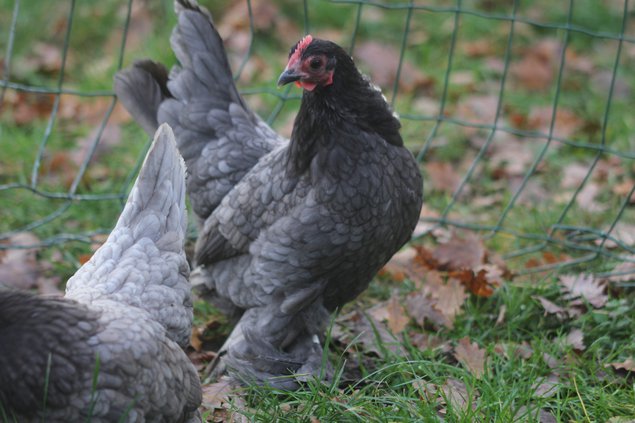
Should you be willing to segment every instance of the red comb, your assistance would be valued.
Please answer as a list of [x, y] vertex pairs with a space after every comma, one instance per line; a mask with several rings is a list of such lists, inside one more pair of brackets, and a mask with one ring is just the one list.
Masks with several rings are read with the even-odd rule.
[[289, 59], [287, 67], [288, 68], [293, 65], [299, 60], [301, 55], [303, 51], [313, 40], [312, 35], [308, 34], [299, 41], [297, 45], [295, 50]]

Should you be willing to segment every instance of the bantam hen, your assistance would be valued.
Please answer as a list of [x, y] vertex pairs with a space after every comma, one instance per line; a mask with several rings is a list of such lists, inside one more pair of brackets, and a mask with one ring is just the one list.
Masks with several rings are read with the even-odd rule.
[[221, 38], [213, 26], [209, 13], [191, 1], [177, 1], [178, 22], [170, 42], [180, 64], [169, 73], [162, 65], [145, 59], [115, 76], [115, 91], [124, 105], [148, 132], [164, 121], [172, 126], [189, 171], [187, 187], [192, 206], [201, 223], [194, 258], [193, 285], [203, 286], [218, 305], [241, 318], [221, 351], [230, 373], [245, 383], [264, 383], [290, 390], [308, 376], [325, 377], [321, 344], [329, 314], [361, 293], [379, 269], [409, 239], [419, 217], [422, 200], [422, 179], [415, 158], [405, 147], [399, 132], [400, 124], [379, 90], [360, 74], [350, 56], [336, 44], [307, 35], [291, 49], [287, 65], [277, 84], [294, 83], [305, 90], [290, 140], [283, 139], [249, 109], [235, 87]]
[[198, 374], [182, 348], [188, 345], [192, 318], [192, 307], [188, 277], [189, 269], [183, 249], [186, 226], [184, 163], [178, 152], [172, 131], [164, 124], [158, 132], [118, 222], [106, 241], [67, 283], [65, 298], [40, 297], [30, 293], [6, 290], [0, 290], [0, 414], [2, 421], [37, 422], [197, 422], [201, 419], [197, 409], [201, 402], [201, 388]]

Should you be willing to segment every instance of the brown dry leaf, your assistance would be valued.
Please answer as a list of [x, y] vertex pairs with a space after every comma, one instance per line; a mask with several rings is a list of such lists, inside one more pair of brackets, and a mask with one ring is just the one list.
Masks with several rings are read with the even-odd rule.
[[486, 351], [482, 349], [474, 342], [470, 342], [469, 337], [460, 338], [455, 348], [454, 357], [466, 367], [475, 377], [480, 379], [484, 373], [485, 357]]
[[[121, 126], [117, 124], [107, 124], [104, 128], [99, 138], [91, 160], [96, 161], [102, 156], [108, 153], [115, 147], [121, 143], [122, 139], [122, 135]], [[96, 138], [99, 134], [99, 127], [97, 127], [86, 137], [82, 138], [77, 141], [77, 146], [72, 152], [70, 156], [73, 162], [79, 167], [86, 159], [92, 148]]]
[[457, 315], [461, 312], [462, 306], [469, 295], [465, 291], [464, 287], [457, 281], [451, 278], [446, 284], [439, 287], [432, 295], [436, 297], [436, 302], [435, 306], [449, 321], [454, 322]]
[[404, 308], [401, 304], [399, 299], [396, 293], [393, 293], [392, 297], [388, 301], [387, 307], [388, 313], [388, 318], [387, 322], [389, 328], [393, 334], [398, 334], [402, 332], [408, 324], [410, 320], [408, 316], [406, 316]]
[[616, 184], [612, 186], [612, 192], [616, 195], [621, 197], [625, 197], [630, 194], [630, 198], [628, 200], [629, 204], [635, 204], [635, 192], [631, 192], [635, 186], [635, 180], [627, 179], [622, 182]]
[[438, 393], [437, 386], [431, 383], [421, 379], [417, 379], [413, 381], [413, 385], [416, 389], [420, 391], [422, 398], [427, 402], [431, 403], [437, 400]]
[[561, 187], [566, 189], [577, 188], [584, 179], [589, 171], [589, 166], [578, 163], [572, 163], [565, 166], [562, 172]]
[[202, 332], [200, 328], [192, 326], [192, 328], [190, 338], [190, 346], [193, 347], [196, 352], [200, 352], [202, 350], [202, 346], [203, 342], [201, 339]]
[[240, 413], [232, 411], [232, 402], [235, 408], [244, 409], [245, 405], [240, 395], [239, 388], [226, 377], [222, 377], [218, 382], [208, 385], [202, 385], [202, 402], [201, 406], [204, 410], [208, 410], [212, 412], [214, 421], [233, 422], [240, 423], [250, 421]]
[[548, 367], [552, 369], [556, 368], [556, 367], [560, 366], [560, 361], [558, 360], [554, 357], [547, 353], [543, 353], [543, 360]]
[[439, 310], [436, 306], [437, 301], [422, 292], [415, 292], [408, 295], [405, 302], [408, 313], [420, 327], [424, 327], [425, 321], [429, 321], [436, 327], [444, 326], [450, 329], [453, 328], [454, 319], [447, 316]]
[[[461, 381], [450, 377], [441, 387], [441, 391], [443, 392], [446, 403], [453, 408], [465, 412], [468, 408], [475, 409], [476, 405], [474, 400], [479, 394], [475, 391], [472, 392], [472, 396], [469, 395], [465, 384]], [[446, 410], [442, 409], [439, 413], [445, 414]]]
[[567, 336], [565, 340], [565, 344], [572, 347], [573, 349], [578, 351], [582, 351], [586, 348], [584, 344], [584, 337], [583, 332], [579, 329], [573, 329]]
[[[585, 125], [585, 121], [574, 114], [570, 110], [559, 108], [556, 113], [553, 131], [553, 136], [563, 138], [570, 138]], [[531, 109], [528, 118], [527, 127], [545, 134], [549, 133], [553, 114], [552, 107], [548, 106], [539, 106]]]
[[539, 383], [535, 383], [532, 387], [534, 391], [534, 396], [540, 398], [549, 398], [557, 393], [561, 385], [560, 379], [556, 375], [552, 374], [547, 377]]
[[[611, 232], [611, 236], [624, 245], [629, 246], [635, 245], [635, 225], [620, 221], [616, 224]], [[615, 248], [619, 247], [618, 243], [608, 238], [604, 243], [604, 247], [609, 248]], [[596, 245], [600, 245], [602, 242], [602, 237], [595, 240]], [[610, 228], [605, 228], [606, 232]]]
[[417, 254], [417, 252], [414, 247], [408, 246], [407, 248], [403, 249], [394, 255], [386, 265], [379, 272], [380, 275], [388, 275], [395, 281], [400, 282], [407, 278], [408, 278], [414, 281], [422, 279], [425, 271], [422, 266], [415, 262], [414, 260]]
[[432, 251], [421, 245], [415, 245], [414, 247], [417, 252], [414, 261], [418, 264], [428, 269], [435, 270], [440, 268], [440, 264], [434, 257]]
[[[0, 250], [0, 286], [24, 290], [32, 288], [36, 286], [40, 272], [36, 258], [38, 248], [12, 248], [4, 251]], [[13, 235], [1, 243], [9, 246], [22, 247], [36, 245], [40, 242], [39, 238], [32, 233], [28, 232], [21, 232]]]
[[472, 391], [472, 396], [470, 396], [464, 383], [457, 379], [449, 378], [443, 385], [439, 386], [421, 379], [413, 381], [413, 386], [419, 391], [421, 396], [426, 402], [436, 404], [440, 407], [439, 414], [445, 415], [447, 411], [446, 405], [449, 405], [451, 408], [465, 412], [469, 406], [472, 410], [476, 408], [475, 400], [478, 396], [478, 392], [475, 390]]
[[383, 348], [400, 354], [404, 352], [400, 342], [390, 333], [382, 322], [376, 320], [371, 316], [357, 310], [342, 316], [337, 319], [332, 331], [333, 339], [344, 345], [351, 345], [359, 344], [365, 352], [373, 353], [378, 356], [383, 356]]
[[608, 300], [608, 296], [604, 292], [606, 287], [601, 280], [597, 279], [592, 275], [578, 274], [580, 275], [563, 275], [559, 277], [560, 282], [567, 293], [566, 299], [572, 299], [583, 298], [593, 306], [597, 308], [603, 307]]
[[4, 98], [5, 103], [12, 106], [9, 110], [11, 110], [13, 119], [16, 125], [26, 125], [38, 119], [42, 119], [48, 117], [52, 110], [54, 102], [54, 95], [43, 93], [28, 93], [22, 92], [8, 91]]
[[635, 256], [627, 256], [631, 260], [626, 262], [626, 260], [615, 267], [612, 272], [614, 274], [608, 277], [608, 281], [613, 282], [629, 282], [635, 280]]
[[464, 268], [471, 269], [475, 268], [484, 263], [486, 252], [483, 242], [477, 235], [471, 232], [467, 232], [464, 236], [459, 236], [455, 231], [448, 242], [440, 244], [433, 253], [434, 258], [438, 261], [440, 265], [450, 270], [460, 270]]
[[635, 360], [631, 357], [628, 358], [622, 362], [612, 362], [605, 365], [605, 367], [611, 366], [612, 367], [617, 370], [624, 370], [630, 372], [635, 372]]
[[525, 262], [525, 268], [532, 268], [539, 267], [550, 264], [565, 262], [570, 261], [571, 257], [563, 253], [556, 254], [548, 251], [542, 253], [540, 258], [534, 257], [530, 259]]
[[[496, 112], [499, 99], [497, 95], [484, 95], [478, 94], [465, 97], [462, 97], [456, 109], [455, 116], [457, 119], [474, 124], [493, 124], [496, 117]], [[479, 133], [479, 129], [471, 125], [461, 127], [466, 136], [471, 138]]]
[[[81, 121], [87, 125], [96, 126], [100, 126], [109, 109], [112, 105], [113, 100], [109, 97], [94, 97], [88, 98], [67, 94], [61, 94], [60, 101], [59, 116], [64, 119], [70, 120], [74, 122]], [[117, 102], [108, 120], [108, 125], [115, 125], [128, 122], [132, 120], [131, 116], [123, 106], [121, 102]]]
[[555, 75], [555, 63], [560, 47], [560, 43], [555, 40], [548, 39], [540, 41], [525, 51], [521, 60], [511, 64], [510, 71], [520, 85], [529, 90], [546, 90], [551, 84]]
[[490, 39], [478, 39], [480, 40], [467, 41], [462, 44], [463, 50], [468, 57], [478, 58], [479, 57], [485, 57], [490, 56], [494, 54], [496, 50], [494, 45]]
[[531, 296], [540, 302], [545, 311], [544, 315], [551, 314], [555, 314], [558, 318], [563, 319], [567, 314], [566, 310], [552, 302], [541, 296]]
[[504, 304], [500, 307], [499, 311], [496, 322], [495, 321], [495, 326], [498, 326], [502, 324], [505, 320], [505, 318], [507, 310], [507, 306]]
[[409, 335], [412, 345], [420, 350], [431, 350], [439, 348], [442, 352], [446, 353], [450, 352], [452, 348], [448, 341], [444, 341], [439, 337], [433, 334], [417, 332], [409, 333]]
[[[15, 64], [16, 70], [19, 74], [28, 73], [36, 73], [53, 74], [60, 71], [62, 62], [62, 50], [60, 46], [45, 42], [37, 42], [32, 45], [30, 52], [27, 56], [18, 58]], [[72, 51], [68, 51], [67, 62], [72, 60]]]
[[605, 211], [608, 207], [607, 205], [596, 200], [597, 195], [604, 191], [605, 189], [597, 183], [593, 182], [587, 182], [580, 192], [578, 194], [576, 198], [576, 203], [583, 209], [590, 212], [595, 213], [599, 213]]
[[539, 409], [535, 408], [530, 409], [525, 406], [521, 406], [515, 414], [513, 422], [525, 422], [529, 421], [541, 423], [557, 423], [556, 418], [550, 413], [543, 409]]
[[461, 180], [461, 177], [452, 164], [447, 162], [428, 162], [425, 167], [431, 185], [434, 190], [449, 193], [454, 193], [458, 187]]
[[[387, 88], [392, 87], [396, 77], [399, 61], [399, 51], [392, 46], [374, 41], [366, 41], [359, 44], [355, 49], [354, 54], [365, 67], [369, 69], [371, 78], [373, 82], [381, 87]], [[411, 92], [418, 88], [429, 86], [432, 82], [431, 78], [426, 75], [420, 70], [407, 60], [405, 60], [402, 65], [399, 83], [400, 90], [407, 92]]]
[[450, 277], [457, 280], [465, 286], [469, 291], [475, 295], [483, 297], [490, 297], [494, 292], [494, 288], [501, 284], [497, 281], [490, 281], [487, 276], [487, 270], [482, 269], [475, 273], [473, 270], [464, 269], [459, 271], [451, 271], [449, 274]]
[[524, 342], [520, 344], [510, 343], [497, 343], [494, 348], [494, 352], [510, 360], [510, 356], [519, 357], [523, 359], [529, 359], [533, 354], [533, 350], [526, 341], [522, 341]]
[[398, 334], [402, 332], [410, 321], [410, 318], [405, 313], [404, 307], [402, 306], [397, 293], [395, 291], [389, 300], [377, 304], [366, 312], [374, 319], [378, 321], [385, 321], [393, 334]]
[[516, 176], [522, 176], [526, 173], [534, 159], [534, 150], [536, 143], [529, 142], [527, 139], [521, 140], [511, 136], [506, 142], [495, 144], [490, 161], [491, 166], [495, 169], [495, 174], [501, 177]]

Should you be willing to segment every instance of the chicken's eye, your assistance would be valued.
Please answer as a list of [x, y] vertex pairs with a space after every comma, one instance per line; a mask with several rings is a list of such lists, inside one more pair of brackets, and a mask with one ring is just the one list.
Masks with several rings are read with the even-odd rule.
[[310, 61], [310, 67], [315, 70], [319, 69], [322, 63], [320, 59], [316, 58]]

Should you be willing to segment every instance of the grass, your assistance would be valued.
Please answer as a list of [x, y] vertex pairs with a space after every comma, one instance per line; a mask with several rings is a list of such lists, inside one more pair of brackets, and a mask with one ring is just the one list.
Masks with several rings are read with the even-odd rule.
[[[328, 353], [338, 372], [332, 384], [308, 383], [305, 389], [291, 393], [256, 387], [246, 388], [246, 416], [256, 421], [435, 421], [441, 418], [448, 421], [539, 421], [538, 410], [546, 410], [559, 421], [606, 421], [615, 417], [635, 418], [635, 394], [632, 377], [604, 365], [635, 356], [633, 290], [612, 286], [610, 302], [602, 309], [593, 309], [574, 320], [561, 321], [545, 313], [534, 295], [558, 302], [557, 273], [528, 276], [502, 286], [490, 299], [470, 297], [452, 330], [441, 329], [435, 334], [452, 345], [467, 335], [487, 352], [486, 374], [477, 379], [442, 348], [420, 349], [412, 345], [411, 335], [432, 330], [409, 325], [400, 341], [404, 353], [396, 355], [381, 347], [379, 356], [367, 356], [362, 349], [336, 343]], [[495, 65], [504, 59], [511, 23], [466, 13], [456, 20], [446, 1], [423, 2], [444, 9], [439, 11], [414, 10], [404, 59], [425, 74], [427, 83], [397, 93], [395, 105], [401, 115], [405, 142], [417, 154], [431, 138], [424, 160], [426, 207], [440, 213], [450, 204], [453, 193], [433, 188], [426, 162], [449, 162], [461, 176], [479, 151], [473, 140], [488, 137], [490, 128], [469, 128], [469, 123], [492, 124], [475, 116], [462, 116], [461, 107], [478, 95], [498, 95], [501, 71]], [[0, 235], [22, 228], [64, 206], [69, 207], [58, 217], [29, 231], [53, 245], [39, 251], [39, 259], [54, 264], [47, 272], [67, 278], [78, 268], [83, 257], [91, 253], [90, 234], [108, 232], [115, 220], [149, 138], [132, 122], [121, 122], [120, 143], [94, 159], [77, 187], [77, 195], [110, 195], [108, 200], [71, 201], [43, 197], [32, 191], [66, 194], [78, 168], [66, 166], [56, 170], [54, 159], [78, 149], [106, 111], [96, 98], [71, 96], [78, 111], [60, 115], [52, 124], [36, 186], [0, 190], [0, 203], [12, 205], [0, 210]], [[532, 132], [525, 119], [538, 107], [551, 107], [558, 92], [560, 108], [570, 111], [584, 123], [565, 139], [579, 143], [605, 145], [620, 154], [602, 154], [607, 161], [632, 152], [635, 116], [631, 113], [635, 74], [628, 71], [635, 63], [630, 40], [625, 42], [617, 73], [618, 81], [603, 132], [609, 86], [601, 80], [613, 71], [618, 41], [571, 31], [563, 78], [559, 86], [554, 79], [542, 89], [531, 89], [509, 76], [505, 87], [500, 127]], [[102, 2], [77, 2], [69, 43], [69, 56], [63, 80], [65, 90], [109, 91], [117, 66], [127, 2], [110, 0]], [[553, 141], [532, 180], [548, 194], [540, 201], [521, 203], [512, 208], [501, 229], [486, 240], [488, 249], [504, 255], [537, 243], [530, 237], [546, 233], [566, 205], [560, 182], [566, 166], [576, 162], [589, 166], [597, 151]], [[279, 28], [258, 28], [250, 61], [257, 68], [243, 71], [239, 84], [251, 106], [278, 129], [286, 129], [299, 103], [296, 89], [289, 91], [290, 100], [281, 104], [273, 79], [283, 65], [289, 42], [303, 33], [304, 12], [294, 1], [275, 2], [281, 16], [293, 23], [296, 34], [281, 34]], [[50, 99], [8, 89], [0, 113], [0, 184], [30, 184], [37, 151], [49, 125]], [[45, 43], [61, 49], [66, 33], [70, 4], [52, 9], [21, 1], [11, 69], [11, 83], [55, 90], [60, 71], [46, 70], [33, 46]], [[455, 201], [448, 218], [485, 227], [494, 225], [515, 192], [487, 151], [468, 183], [469, 193]], [[175, 59], [166, 44], [175, 21], [170, 0], [153, 3], [132, 23], [123, 66], [145, 56], [173, 65]], [[567, 5], [541, 0], [519, 4], [511, 53], [512, 64], [521, 61], [540, 39], [564, 40], [564, 30], [529, 24], [529, 20], [561, 25], [567, 21]], [[562, 223], [604, 230], [612, 221], [623, 199], [609, 188], [635, 177], [632, 159], [624, 158], [604, 175], [598, 201], [607, 207], [598, 213], [574, 204]], [[408, 12], [364, 6], [355, 51], [365, 41], [387, 43], [398, 53]], [[308, 2], [310, 32], [339, 37], [345, 46], [352, 37], [358, 6], [313, 0]], [[597, 34], [618, 34], [622, 17], [621, 8], [591, 0], [575, 2], [571, 23]], [[349, 310], [385, 300], [395, 288], [403, 295], [415, 288], [409, 280], [400, 285], [379, 277]], [[460, 407], [439, 393], [450, 378], [464, 382], [472, 407]], [[578, 257], [582, 252], [549, 243], [536, 253], [508, 259], [509, 266], [522, 271], [529, 258], [540, 258], [543, 250]], [[491, 1], [462, 1], [464, 10], [510, 16], [511, 5]], [[611, 271], [618, 260], [602, 257], [569, 270], [587, 273]], [[195, 326], [219, 320], [217, 312], [204, 302], [195, 303]], [[564, 345], [563, 338], [575, 327], [583, 330], [586, 349], [580, 353]], [[0, 28], [9, 29], [14, 2], [0, 0]], [[467, 74], [467, 83], [449, 83], [443, 116], [437, 121], [447, 76]], [[555, 373], [559, 379], [551, 395], [536, 395], [536, 387]], [[234, 2], [208, 2], [218, 24]], [[203, 336], [217, 341], [230, 330], [223, 322], [207, 329]], [[18, 125], [13, 110], [23, 102], [35, 116]], [[545, 140], [524, 134], [517, 139], [533, 147], [534, 160]], [[487, 54], [467, 54], [477, 40], [487, 40]], [[534, 353], [525, 358], [514, 353], [514, 345], [528, 345]], [[8, 32], [0, 33], [0, 49], [6, 62]], [[588, 74], [575, 67], [577, 58], [587, 60], [592, 71]], [[448, 54], [456, 21], [458, 30], [451, 64]], [[85, 242], [58, 242], [59, 234], [69, 234]], [[242, 58], [245, 52], [229, 42], [231, 57]], [[362, 377], [353, 383], [345, 378], [352, 368]], [[631, 205], [621, 221], [635, 224]], [[495, 324], [502, 306], [507, 309], [504, 324]], [[85, 111], [96, 110], [97, 120], [87, 120]], [[479, 207], [475, 200], [490, 197], [496, 199]], [[392, 98], [392, 86], [383, 86], [388, 99]], [[429, 236], [419, 242], [432, 244]], [[423, 99], [436, 106], [426, 108]], [[553, 58], [556, 68], [561, 56]]]

